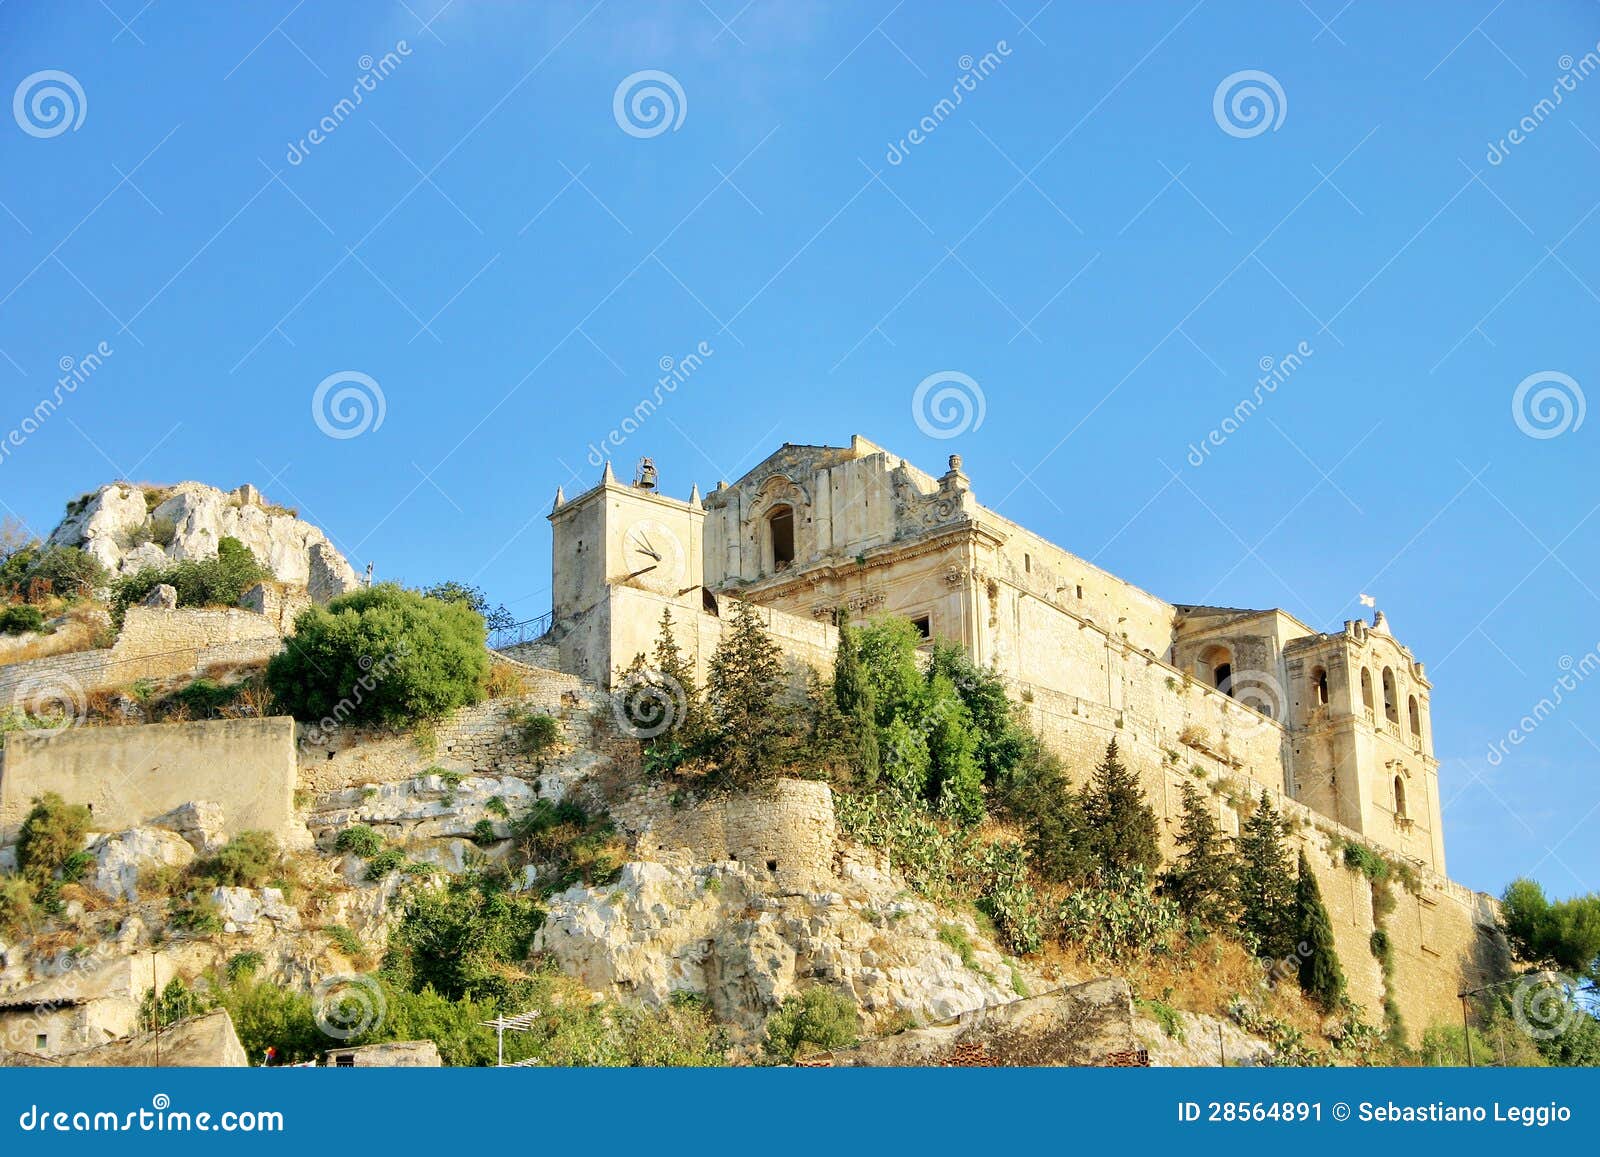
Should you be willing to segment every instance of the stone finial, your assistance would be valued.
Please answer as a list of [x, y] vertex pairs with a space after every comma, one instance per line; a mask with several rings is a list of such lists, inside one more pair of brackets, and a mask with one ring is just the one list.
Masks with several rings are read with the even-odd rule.
[[962, 469], [963, 461], [960, 454], [951, 454], [948, 460], [949, 470], [952, 472], [960, 472]]
[[693, 483], [689, 500], [689, 504], [694, 507], [699, 507], [702, 503], [701, 495], [697, 483]]
[[552, 511], [558, 510], [566, 504], [566, 500], [564, 494], [564, 487], [558, 485], [554, 500], [552, 507]]
[[607, 458], [604, 468], [601, 481], [602, 485], [610, 485], [615, 484], [615, 477], [610, 460]]

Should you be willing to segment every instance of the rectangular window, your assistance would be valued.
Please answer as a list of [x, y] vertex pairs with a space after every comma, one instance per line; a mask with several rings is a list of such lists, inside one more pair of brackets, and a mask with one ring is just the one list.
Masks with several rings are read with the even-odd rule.
[[931, 638], [931, 618], [927, 615], [923, 615], [912, 619], [912, 623], [923, 640]]
[[36, 1035], [36, 1048], [41, 1051], [45, 1050], [48, 1046], [48, 1038], [47, 1034], [41, 1033]]

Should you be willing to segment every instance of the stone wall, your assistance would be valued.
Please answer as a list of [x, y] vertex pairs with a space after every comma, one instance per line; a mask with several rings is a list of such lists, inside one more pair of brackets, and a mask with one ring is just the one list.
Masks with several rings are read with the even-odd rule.
[[771, 873], [777, 882], [812, 886], [833, 877], [837, 831], [831, 788], [823, 782], [784, 779], [758, 791], [730, 796], [716, 796], [678, 811], [658, 792], [636, 798], [613, 812], [619, 824], [636, 831], [636, 856], [643, 860], [669, 860], [685, 849], [695, 864], [733, 861]]
[[263, 662], [282, 648], [281, 635], [271, 618], [242, 609], [128, 607], [122, 631], [111, 648], [60, 655], [0, 667], [0, 705], [21, 710], [40, 700], [81, 705], [83, 696], [90, 692], [124, 686], [139, 679], [198, 674], [214, 664]]
[[516, 697], [492, 700], [456, 711], [433, 728], [431, 747], [414, 734], [346, 727], [318, 737], [304, 728], [298, 744], [299, 787], [317, 795], [368, 785], [400, 782], [436, 768], [461, 772], [490, 772], [538, 778], [545, 769], [534, 759], [516, 754], [508, 744], [512, 728], [511, 713], [516, 709], [540, 711], [558, 718], [565, 746], [589, 749], [596, 757], [604, 757], [616, 741], [610, 697], [568, 674], [517, 665], [524, 681], [524, 693]]
[[1184, 716], [1176, 705], [1156, 721], [1125, 714], [1120, 728], [1115, 714], [1076, 702], [1071, 697], [1035, 690], [1026, 705], [1032, 722], [1047, 742], [1064, 756], [1073, 779], [1082, 783], [1102, 758], [1108, 741], [1117, 739], [1124, 764], [1136, 772], [1161, 825], [1164, 856], [1176, 855], [1175, 838], [1181, 826], [1181, 784], [1190, 781], [1215, 800], [1221, 830], [1233, 836], [1263, 790], [1291, 824], [1290, 856], [1303, 847], [1323, 893], [1352, 1000], [1363, 1007], [1370, 1023], [1382, 1023], [1385, 995], [1394, 997], [1412, 1044], [1430, 1025], [1455, 1023], [1460, 1013], [1456, 993], [1492, 979], [1504, 960], [1504, 944], [1495, 928], [1495, 901], [1414, 863], [1421, 890], [1414, 894], [1398, 883], [1391, 888], [1396, 908], [1381, 922], [1391, 943], [1392, 977], [1387, 985], [1370, 943], [1376, 923], [1368, 878], [1344, 864], [1344, 844], [1377, 845], [1285, 795], [1281, 783], [1273, 783], [1275, 765], [1247, 762], [1240, 766], [1209, 751], [1171, 741]]
[[286, 842], [305, 842], [304, 827], [296, 822], [293, 798], [296, 780], [294, 722], [283, 717], [13, 733], [8, 739], [0, 767], [0, 842], [12, 840], [34, 797], [53, 790], [69, 802], [91, 805], [95, 831], [116, 831], [141, 825], [185, 803], [198, 800], [216, 801], [223, 809], [227, 835], [250, 829], [268, 830]]

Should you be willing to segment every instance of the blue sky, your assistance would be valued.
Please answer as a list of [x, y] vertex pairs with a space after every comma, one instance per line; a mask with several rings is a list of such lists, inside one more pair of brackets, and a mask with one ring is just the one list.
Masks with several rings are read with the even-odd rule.
[[[3, 507], [47, 533], [71, 496], [115, 477], [255, 484], [326, 528], [356, 564], [401, 581], [473, 580], [525, 618], [549, 608], [549, 499], [597, 479], [589, 452], [653, 390], [664, 360], [712, 351], [615, 455], [620, 472], [650, 453], [672, 494], [734, 478], [782, 441], [840, 443], [859, 431], [936, 473], [959, 451], [981, 501], [1170, 600], [1284, 607], [1316, 627], [1337, 630], [1370, 591], [1430, 672], [1452, 876], [1489, 891], [1526, 872], [1566, 895], [1600, 880], [1600, 689], [1581, 681], [1498, 762], [1487, 752], [1600, 643], [1600, 525], [1593, 465], [1600, 420], [1577, 421], [1584, 389], [1600, 382], [1600, 79], [1582, 61], [1600, 43], [1600, 8], [1588, 3], [1043, 4], [587, 3], [516, 6], [467, 0], [249, 6], [13, 1], [0, 8], [0, 65], [14, 116], [0, 119], [0, 425], [15, 431], [62, 372], [104, 343], [111, 353], [0, 461]], [[346, 372], [384, 405], [381, 425], [353, 411], [325, 435], [311, 408], [319, 383]], [[917, 421], [915, 387], [934, 373], [965, 374], [983, 412]], [[670, 125], [630, 115], [624, 79], [646, 70], [669, 74]], [[1222, 426], [1263, 372], [1303, 346], [1308, 352], [1237, 429]], [[1256, 121], [1227, 97], [1253, 85], [1273, 109]], [[53, 86], [67, 95], [69, 113], [28, 99]]]

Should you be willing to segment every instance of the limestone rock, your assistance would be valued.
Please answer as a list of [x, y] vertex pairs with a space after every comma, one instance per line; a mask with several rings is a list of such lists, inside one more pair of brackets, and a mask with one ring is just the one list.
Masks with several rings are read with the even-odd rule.
[[210, 801], [190, 801], [148, 822], [150, 826], [176, 833], [189, 843], [196, 853], [207, 855], [217, 852], [227, 841], [224, 812], [221, 805]]
[[175, 587], [164, 583], [156, 585], [140, 602], [141, 606], [175, 609], [178, 605], [178, 593]]
[[[130, 574], [144, 567], [183, 560], [214, 558], [222, 537], [239, 538], [277, 580], [307, 589], [320, 601], [356, 588], [360, 584], [354, 571], [321, 530], [282, 510], [262, 505], [259, 492], [248, 486], [230, 493], [199, 483], [186, 481], [164, 492], [168, 496], [150, 511], [143, 488], [121, 483], [104, 486], [67, 517], [50, 536], [49, 545], [80, 546], [115, 574]], [[171, 528], [171, 541], [164, 547], [149, 535], [156, 527]]]
[[185, 840], [171, 832], [153, 828], [141, 827], [105, 836], [95, 842], [89, 849], [95, 858], [89, 881], [95, 889], [113, 900], [139, 901], [138, 878], [144, 869], [164, 866], [182, 869], [195, 859], [195, 851]]
[[[549, 900], [547, 919], [534, 944], [594, 991], [661, 1004], [680, 991], [699, 995], [747, 1041], [758, 1037], [768, 1015], [804, 984], [823, 982], [848, 991], [868, 1015], [903, 1012], [927, 1022], [1014, 1000], [1006, 961], [964, 916], [943, 916], [924, 902], [904, 899], [904, 883], [866, 873], [835, 880], [832, 892], [797, 890], [759, 867], [729, 861], [707, 865], [628, 863], [616, 884], [606, 888], [576, 887]], [[966, 961], [940, 938], [948, 924], [971, 946]]]
[[296, 909], [286, 903], [280, 888], [262, 888], [258, 890], [240, 887], [219, 887], [213, 889], [210, 895], [217, 908], [226, 933], [253, 931], [264, 920], [279, 929], [294, 930], [301, 926], [300, 916]]

